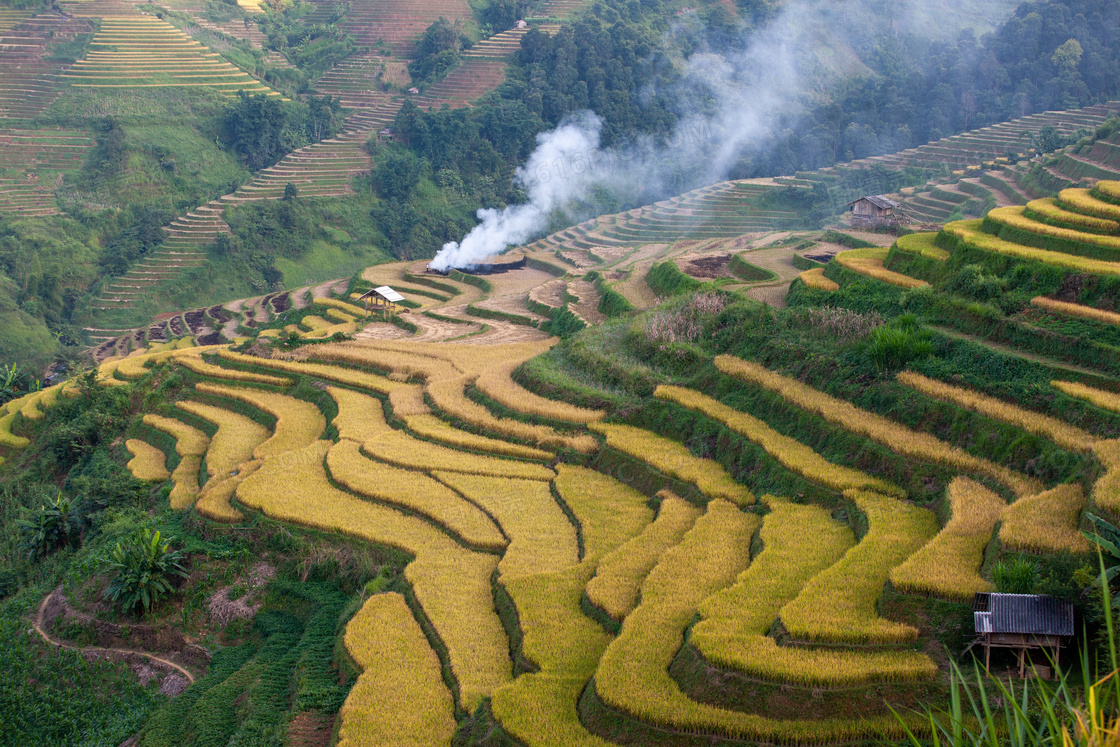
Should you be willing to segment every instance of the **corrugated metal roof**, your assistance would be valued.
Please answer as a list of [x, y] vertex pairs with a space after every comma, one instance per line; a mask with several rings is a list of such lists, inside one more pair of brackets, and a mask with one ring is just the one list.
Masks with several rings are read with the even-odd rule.
[[974, 622], [975, 632], [980, 633], [991, 633], [991, 620], [989, 612], [974, 612]]
[[388, 286], [382, 286], [373, 289], [373, 292], [379, 295], [389, 301], [395, 303], [404, 300], [404, 297]]
[[974, 618], [978, 632], [1068, 636], [1074, 635], [1074, 615], [1072, 602], [1041, 595], [990, 593], [988, 597], [988, 611], [975, 611]]
[[891, 209], [900, 207], [899, 203], [882, 195], [876, 196], [864, 196], [847, 204], [851, 205], [862, 200], [866, 200], [875, 206], [880, 209]]

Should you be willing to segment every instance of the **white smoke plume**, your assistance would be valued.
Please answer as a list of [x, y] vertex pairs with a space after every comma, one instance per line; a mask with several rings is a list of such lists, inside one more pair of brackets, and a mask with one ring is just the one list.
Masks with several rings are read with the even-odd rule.
[[565, 174], [589, 154], [599, 151], [601, 119], [592, 112], [580, 112], [567, 118], [555, 129], [538, 135], [536, 148], [525, 165], [517, 170], [514, 180], [517, 185], [527, 191], [529, 202], [501, 209], [481, 209], [476, 213], [480, 221], [461, 241], [446, 243], [430, 264], [432, 270], [445, 271], [454, 268], [468, 268], [479, 264], [488, 257], [501, 253], [509, 246], [525, 242], [546, 225], [553, 210], [582, 195], [587, 188], [587, 181], [581, 178], [565, 178]]
[[[537, 136], [537, 148], [515, 175], [515, 183], [527, 191], [529, 202], [501, 209], [478, 210], [479, 224], [461, 242], [447, 242], [429, 265], [438, 271], [470, 267], [537, 236], [548, 225], [553, 212], [587, 200], [595, 186], [603, 186], [631, 204], [660, 199], [725, 179], [743, 154], [765, 142], [784, 121], [827, 97], [828, 84], [840, 78], [869, 74], [846, 29], [886, 22], [891, 28], [914, 26], [928, 0], [898, 0], [885, 22], [872, 0], [792, 0], [763, 28], [752, 30], [749, 43], [735, 52], [698, 50], [684, 60], [681, 80], [671, 93], [680, 117], [674, 131], [661, 138], [647, 137], [599, 149], [602, 120], [592, 112], [580, 112], [566, 118], [556, 129]], [[935, 0], [944, 11], [942, 33], [956, 32], [950, 21], [975, 20], [956, 11], [962, 0]]]

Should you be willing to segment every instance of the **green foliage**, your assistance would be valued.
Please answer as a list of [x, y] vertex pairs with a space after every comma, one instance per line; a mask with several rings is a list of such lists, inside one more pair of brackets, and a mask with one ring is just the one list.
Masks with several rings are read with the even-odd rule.
[[0, 611], [0, 669], [6, 673], [0, 682], [0, 743], [8, 745], [55, 745], [62, 747], [99, 744], [119, 745], [137, 732], [159, 700], [154, 692], [139, 686], [136, 676], [128, 665], [100, 659], [87, 659], [78, 652], [51, 647], [27, 635], [27, 624], [12, 603], [7, 603]]
[[585, 279], [592, 281], [600, 294], [600, 300], [596, 310], [610, 318], [621, 316], [632, 312], [635, 308], [627, 298], [607, 284], [601, 273], [593, 270], [585, 274]]
[[17, 363], [0, 365], [0, 405], [22, 395], [25, 392], [31, 391], [40, 384], [36, 381], [32, 380], [26, 371], [21, 370]]
[[671, 296], [679, 294], [693, 292], [701, 287], [702, 283], [681, 271], [674, 262], [670, 260], [652, 265], [646, 276], [646, 281], [650, 288], [659, 296]]
[[79, 397], [59, 397], [55, 405], [48, 410], [37, 443], [41, 457], [47, 460], [53, 469], [64, 471], [69, 470], [100, 447], [110, 444], [122, 431], [129, 421], [131, 387], [102, 387], [96, 383], [96, 370], [90, 370], [83, 377]]
[[263, 608], [252, 621], [252, 639], [247, 643], [217, 651], [206, 674], [182, 695], [161, 706], [143, 728], [140, 744], [146, 747], [213, 747], [230, 744], [286, 744], [288, 722], [294, 715], [311, 710], [330, 716], [338, 711], [352, 683], [352, 677], [341, 677], [333, 664], [335, 642], [346, 620], [343, 616], [348, 600], [333, 583], [317, 582], [298, 583], [284, 580], [271, 583], [266, 592]]
[[262, 5], [266, 15], [259, 25], [267, 38], [267, 47], [283, 54], [297, 69], [293, 71], [275, 69], [270, 71], [267, 80], [282, 80], [292, 83], [301, 88], [309, 81], [319, 77], [339, 61], [353, 54], [356, 49], [353, 37], [336, 23], [341, 20], [340, 5], [326, 23], [316, 23], [305, 17], [311, 6], [301, 3], [278, 3], [274, 5]]
[[542, 329], [552, 335], [562, 338], [570, 337], [587, 326], [584, 321], [565, 306], [553, 309], [550, 313], [550, 319], [541, 325]]
[[288, 152], [305, 144], [303, 133], [293, 126], [290, 108], [276, 98], [261, 94], [252, 95], [239, 90], [237, 101], [229, 108], [224, 121], [224, 140], [228, 146], [248, 169], [255, 171], [272, 165]]
[[1030, 594], [1034, 592], [1038, 579], [1038, 571], [1037, 564], [1031, 559], [1021, 556], [1017, 556], [1012, 558], [999, 561], [992, 569], [992, 578], [998, 592], [1016, 594]]
[[421, 37], [417, 45], [415, 58], [408, 64], [409, 72], [415, 85], [424, 87], [441, 79], [460, 63], [460, 51], [462, 44], [462, 23], [459, 19], [452, 23], [442, 16], [432, 23]]
[[867, 248], [873, 248], [877, 245], [862, 239], [831, 229], [824, 232], [821, 236], [820, 241], [828, 243], [834, 243], [854, 249]]
[[105, 591], [106, 598], [119, 604], [125, 612], [130, 613], [141, 610], [146, 613], [174, 591], [173, 583], [175, 578], [186, 578], [187, 572], [183, 566], [184, 556], [180, 551], [171, 548], [171, 540], [162, 540], [160, 531], [147, 528], [138, 528], [134, 534], [116, 543], [108, 560], [108, 566], [114, 574]]
[[912, 361], [926, 357], [933, 353], [933, 346], [929, 332], [908, 326], [899, 325], [895, 326], [882, 326], [872, 331], [867, 347], [867, 354], [879, 371], [891, 371], [901, 369]]
[[729, 269], [737, 276], [747, 282], [763, 282], [777, 279], [777, 275], [770, 271], [747, 262], [742, 255], [732, 255], [730, 262]]
[[[1103, 518], [1092, 513], [1085, 516], [1093, 526], [1093, 532], [1081, 532], [1084, 536], [1100, 549], [1102, 569], [1101, 574], [1097, 580], [1097, 584], [1109, 589], [1120, 574], [1120, 528]], [[1120, 606], [1120, 591], [1112, 593], [1112, 603], [1114, 607]]]
[[21, 547], [31, 561], [63, 547], [75, 544], [80, 536], [81, 522], [79, 514], [80, 500], [64, 497], [60, 491], [53, 500], [43, 503], [17, 522], [22, 538]]

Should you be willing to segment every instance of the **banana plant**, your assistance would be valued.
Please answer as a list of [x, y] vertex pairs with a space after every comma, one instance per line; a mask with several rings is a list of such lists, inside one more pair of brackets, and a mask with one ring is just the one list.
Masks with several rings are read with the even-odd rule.
[[[1094, 532], [1082, 531], [1083, 536], [1100, 548], [1102, 555], [1102, 572], [1098, 579], [1098, 583], [1104, 584], [1104, 588], [1111, 589], [1111, 583], [1120, 573], [1120, 528], [1100, 517], [1092, 514], [1087, 514], [1086, 517], [1093, 526]], [[1120, 590], [1112, 595], [1112, 602], [1114, 606], [1120, 605]]]

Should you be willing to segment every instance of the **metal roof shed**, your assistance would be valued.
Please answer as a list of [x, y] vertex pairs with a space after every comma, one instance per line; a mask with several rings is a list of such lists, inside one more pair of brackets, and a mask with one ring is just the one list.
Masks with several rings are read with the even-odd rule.
[[985, 647], [985, 666], [989, 665], [991, 648], [1010, 648], [1018, 651], [1020, 677], [1024, 675], [1027, 649], [1052, 649], [1054, 664], [1058, 663], [1060, 648], [1074, 633], [1074, 612], [1072, 602], [1042, 595], [990, 593], [979, 593], [974, 596], [973, 611], [977, 642]]
[[393, 304], [398, 303], [404, 300], [403, 296], [388, 286], [381, 286], [372, 289], [361, 295], [358, 300], [367, 302], [367, 310], [371, 305], [375, 309], [391, 310]]

